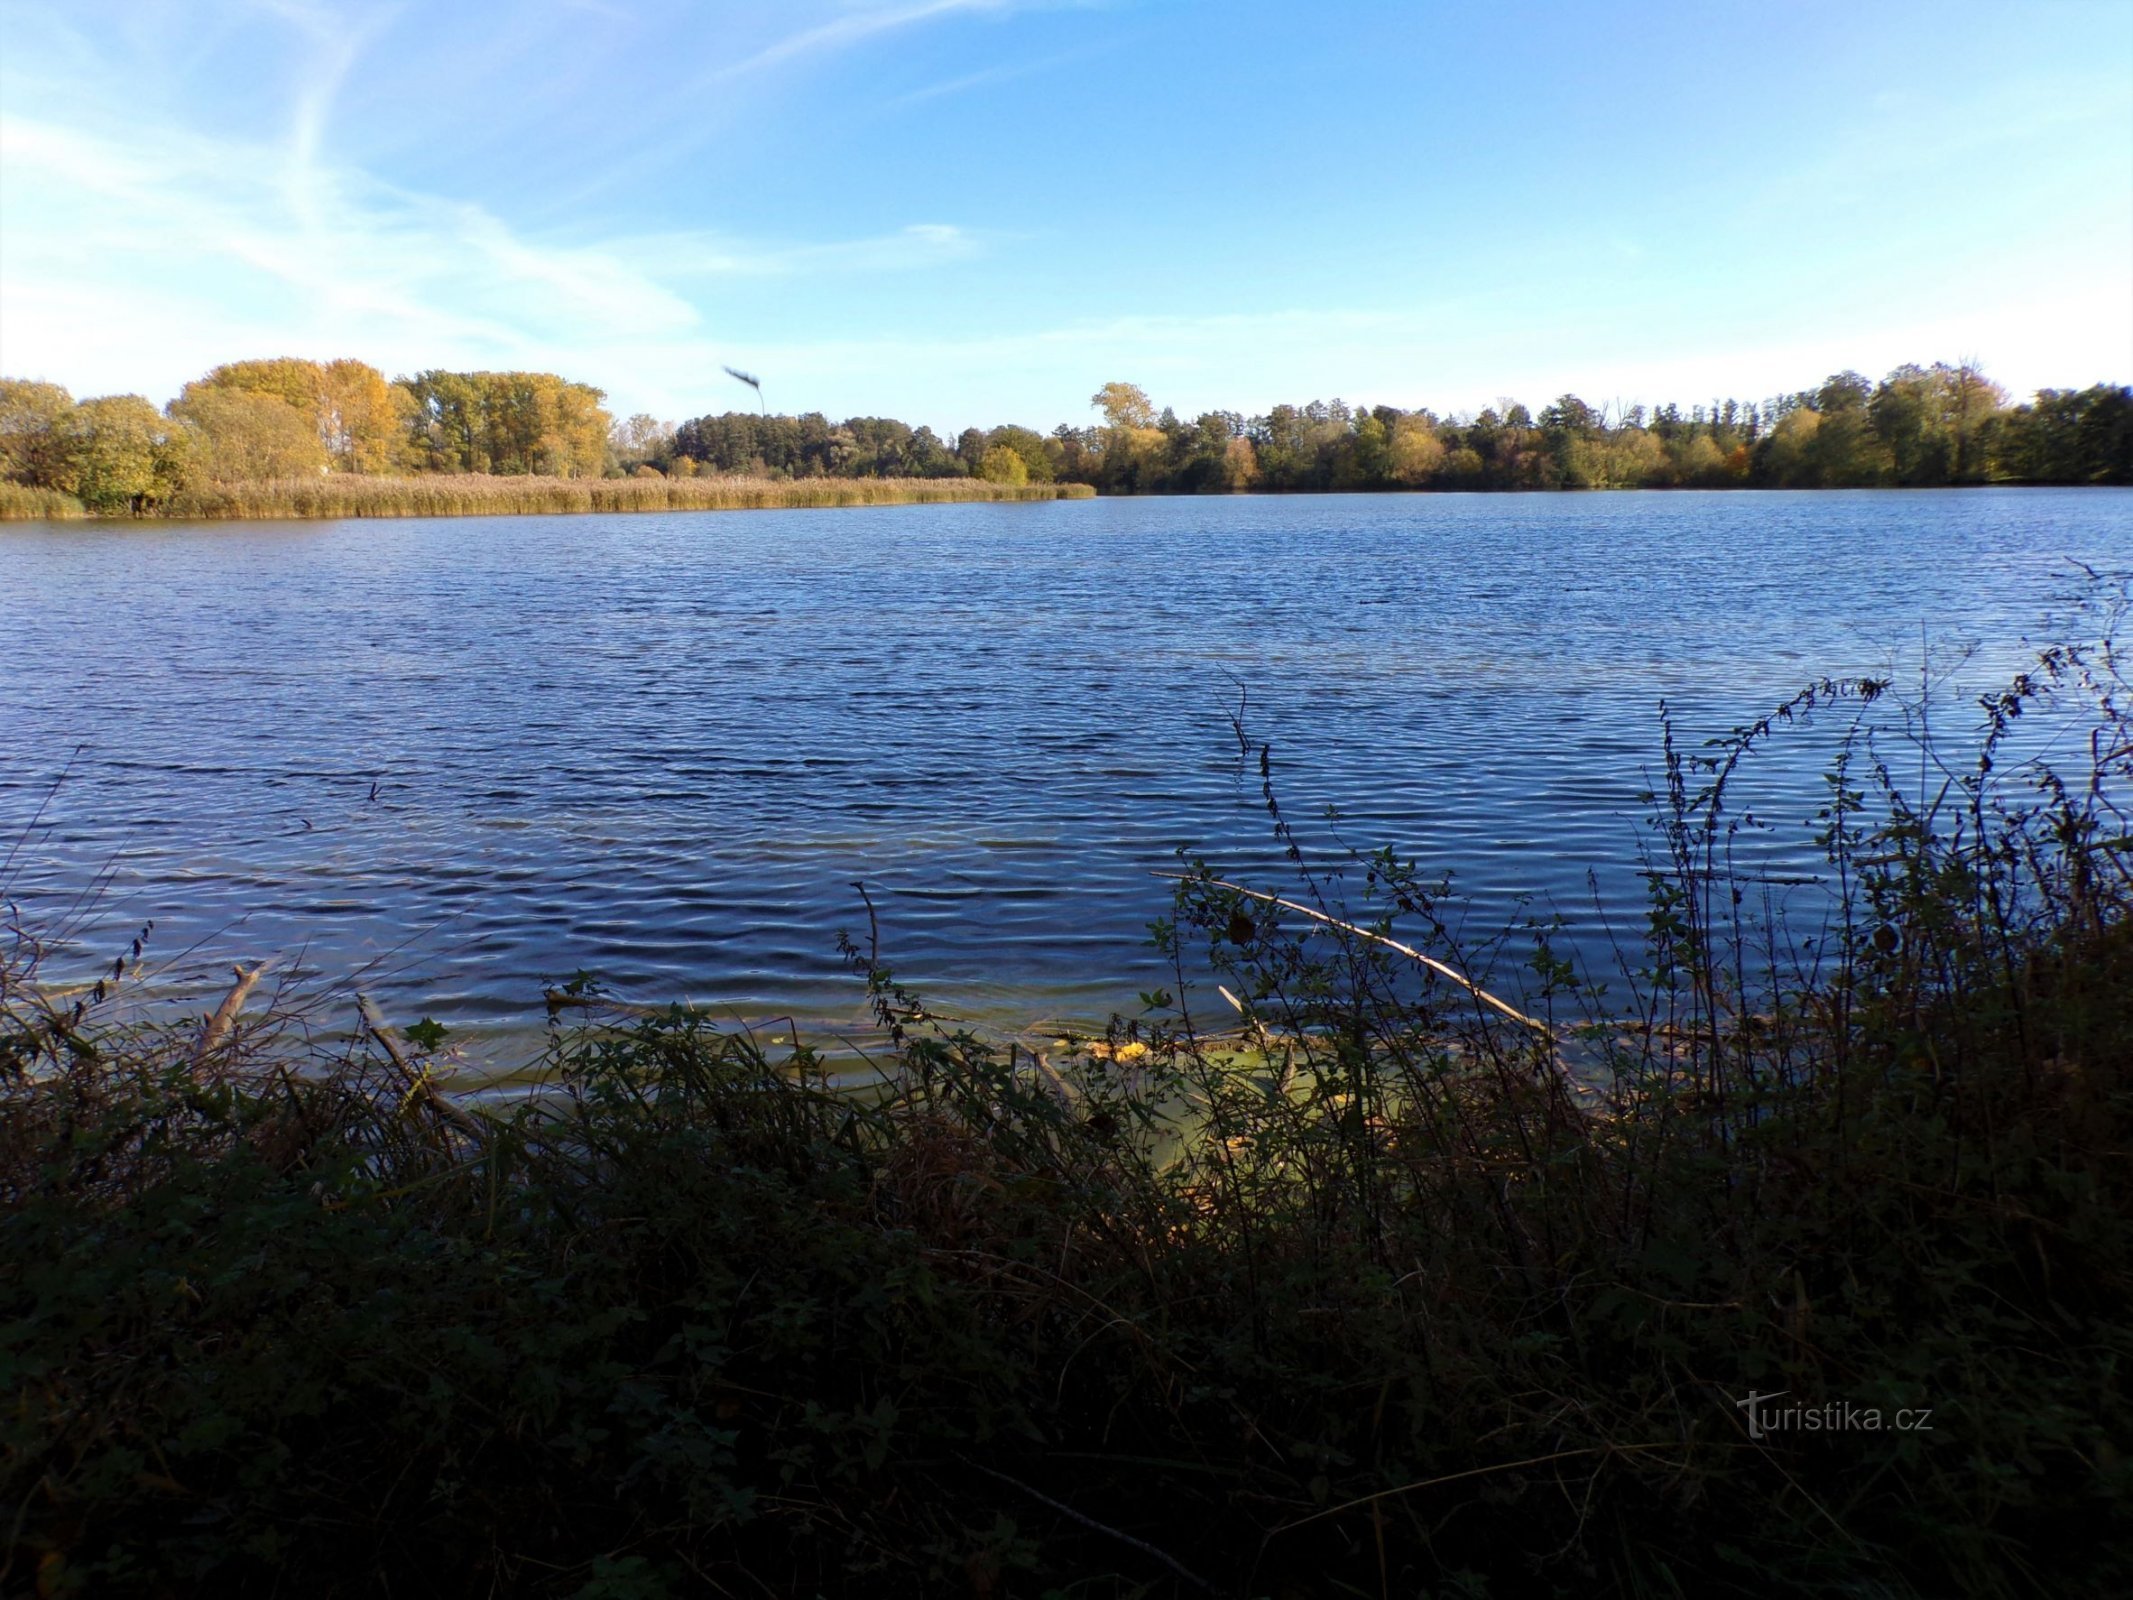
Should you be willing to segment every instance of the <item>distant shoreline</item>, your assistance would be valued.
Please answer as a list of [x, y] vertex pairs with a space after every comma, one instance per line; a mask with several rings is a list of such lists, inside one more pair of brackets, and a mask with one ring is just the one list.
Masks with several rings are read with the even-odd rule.
[[540, 514], [1056, 499], [1094, 494], [1539, 491], [1626, 488], [1781, 489], [2133, 483], [2133, 385], [2045, 391], [2018, 405], [1972, 363], [1898, 366], [1877, 384], [1854, 371], [1770, 400], [1595, 407], [1567, 393], [1535, 413], [1508, 399], [1472, 417], [1332, 401], [1274, 406], [1261, 416], [1214, 410], [1187, 422], [1130, 383], [1106, 383], [1092, 398], [1103, 426], [966, 428], [953, 442], [893, 418], [733, 411], [668, 424], [643, 413], [619, 421], [602, 408], [603, 391], [550, 373], [426, 371], [391, 381], [362, 361], [282, 358], [224, 363], [160, 409], [139, 394], [76, 399], [56, 383], [0, 377], [0, 521], [115, 516], [205, 520]]
[[[91, 512], [72, 496], [0, 483], [0, 523], [50, 521], [141, 522], [401, 519], [470, 516], [565, 515], [831, 508], [961, 503], [1035, 503], [1098, 498], [1097, 488], [1080, 482], [1004, 485], [973, 479], [586, 479], [460, 474], [429, 478], [343, 477], [215, 485], [185, 492], [169, 503], [138, 511]], [[1804, 490], [1747, 485], [1729, 489], [1661, 488], [1412, 488], [1369, 490], [1241, 489], [1189, 498], [1318, 498], [1328, 494], [1409, 495], [1425, 498], [1448, 494], [1553, 496], [1631, 492], [1826, 493], [1833, 489]], [[1942, 487], [1968, 489], [2110, 489], [2116, 485], [2007, 481]], [[1909, 485], [1848, 486], [1868, 492], [1904, 492]], [[1165, 493], [1111, 493], [1103, 498], [1165, 498]]]

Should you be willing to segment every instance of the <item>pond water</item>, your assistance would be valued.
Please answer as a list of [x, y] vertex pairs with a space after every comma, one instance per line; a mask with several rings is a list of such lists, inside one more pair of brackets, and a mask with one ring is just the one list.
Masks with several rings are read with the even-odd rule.
[[[865, 926], [855, 880], [873, 891], [887, 959], [933, 1001], [1013, 1027], [1043, 1017], [1096, 1022], [1166, 976], [1147, 939], [1180, 845], [1269, 880], [1275, 863], [1255, 769], [1241, 768], [1230, 713], [1271, 744], [1287, 815], [1319, 845], [1390, 846], [1454, 877], [1472, 929], [1498, 926], [1520, 906], [1560, 909], [1588, 950], [1641, 914], [1636, 848], [1666, 699], [1698, 738], [1769, 710], [1809, 678], [1895, 671], [1915, 686], [1922, 639], [1942, 666], [1975, 649], [1934, 692], [1960, 726], [1964, 695], [2022, 664], [2079, 585], [2073, 561], [2133, 565], [2133, 495], [2123, 490], [1894, 493], [1196, 498], [715, 514], [218, 525], [28, 525], [0, 529], [0, 886], [33, 927], [66, 932], [55, 973], [103, 966], [149, 917], [158, 983], [181, 986], [256, 957], [366, 982], [389, 1011], [492, 1032], [539, 1022], [541, 985], [590, 969], [628, 999], [689, 999], [838, 1026], [864, 1011], [835, 936]], [[1780, 740], [1758, 771], [1770, 859], [1808, 868], [1826, 739]]]

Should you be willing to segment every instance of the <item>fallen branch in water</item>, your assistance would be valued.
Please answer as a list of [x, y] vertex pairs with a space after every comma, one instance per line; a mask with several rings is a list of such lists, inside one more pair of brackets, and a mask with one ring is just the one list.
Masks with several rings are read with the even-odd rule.
[[198, 1040], [191, 1054], [190, 1065], [196, 1069], [228, 1034], [249, 997], [273, 962], [267, 961], [257, 964], [248, 970], [240, 966], [233, 968], [236, 982], [204, 1024]]
[[366, 996], [360, 996], [359, 1009], [367, 1029], [383, 1048], [408, 1087], [408, 1100], [420, 1099], [446, 1122], [478, 1141], [486, 1141], [488, 1131], [480, 1121], [454, 1104], [439, 1090], [426, 1068], [418, 1070], [411, 1062], [384, 1022], [374, 1003]]
[[1540, 1034], [1551, 1046], [1555, 1043], [1553, 1029], [1546, 1023], [1524, 1013], [1489, 992], [1455, 968], [1400, 942], [1299, 903], [1223, 880], [1199, 880], [1183, 873], [1157, 872], [1152, 876], [1173, 881], [1201, 881], [1264, 902], [1285, 908], [1383, 946], [1405, 956], [1459, 985], [1483, 1003]]

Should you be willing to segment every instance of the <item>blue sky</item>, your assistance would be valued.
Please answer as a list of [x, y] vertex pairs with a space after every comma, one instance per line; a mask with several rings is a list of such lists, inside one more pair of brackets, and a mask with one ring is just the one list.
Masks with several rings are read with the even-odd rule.
[[1573, 391], [1596, 403], [1767, 396], [1843, 368], [1975, 357], [2012, 390], [2133, 379], [2133, 0], [1641, 4], [884, 0], [689, 5], [670, 0], [0, 0], [0, 371], [162, 400], [215, 361], [268, 354], [357, 355], [394, 374], [422, 367], [545, 367], [603, 386], [614, 408], [675, 418], [750, 402], [719, 368], [760, 371], [774, 409], [889, 414], [933, 424], [1085, 422], [1098, 384], [1134, 380], [1183, 413], [1333, 397], [1452, 411]]

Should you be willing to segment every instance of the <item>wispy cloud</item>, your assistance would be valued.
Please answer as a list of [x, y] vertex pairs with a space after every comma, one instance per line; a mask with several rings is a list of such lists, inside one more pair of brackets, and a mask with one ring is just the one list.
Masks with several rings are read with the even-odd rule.
[[831, 278], [925, 269], [976, 255], [982, 242], [956, 224], [923, 221], [879, 236], [815, 243], [761, 243], [699, 230], [568, 241], [529, 238], [477, 203], [407, 191], [316, 159], [296, 160], [284, 149], [160, 128], [150, 136], [107, 138], [29, 118], [0, 116], [0, 297], [6, 304], [0, 365], [89, 387], [149, 387], [162, 398], [214, 361], [275, 350], [361, 355], [383, 366], [555, 364], [595, 353], [687, 348], [698, 367], [723, 348], [695, 293], [717, 279]]
[[288, 175], [267, 150], [167, 131], [153, 141], [113, 141], [25, 119], [0, 116], [0, 171], [9, 210], [34, 211], [37, 225], [16, 232], [2, 259], [12, 285], [31, 272], [127, 273], [145, 256], [161, 279], [177, 284], [214, 271], [245, 271], [309, 298], [318, 309], [433, 321], [455, 316], [475, 327], [501, 328], [533, 307], [603, 327], [677, 326], [696, 320], [688, 304], [600, 249], [545, 246], [526, 241], [479, 205], [397, 190], [354, 172], [315, 164]]
[[[0, 366], [92, 390], [141, 388], [162, 399], [215, 361], [274, 351], [359, 355], [395, 371], [436, 364], [563, 366], [595, 381], [619, 376], [589, 365], [625, 358], [647, 369], [639, 384], [655, 392], [731, 349], [714, 324], [720, 282], [855, 278], [867, 282], [974, 258], [984, 241], [954, 222], [927, 219], [856, 239], [753, 239], [738, 230], [576, 227], [534, 235], [477, 201], [381, 181], [333, 155], [336, 109], [364, 55], [406, 8], [390, 3], [341, 8], [314, 0], [219, 0], [211, 21], [245, 30], [269, 77], [250, 85], [256, 106], [282, 108], [244, 133], [214, 132], [160, 95], [71, 115], [65, 82], [47, 79], [34, 94], [11, 96], [0, 130]], [[740, 64], [792, 61], [951, 12], [1003, 9], [1004, 0], [946, 0], [931, 5], [870, 6], [792, 35]], [[159, 50], [158, 38], [98, 35], [47, 11], [46, 61], [65, 60], [86, 87], [118, 76], [113, 67]]]
[[787, 0], [784, 4], [711, 7], [668, 30], [653, 47], [665, 53], [669, 70], [642, 76], [637, 60], [617, 61], [616, 70], [636, 86], [592, 140], [605, 147], [598, 167], [582, 172], [555, 197], [560, 209], [611, 205], [693, 153], [726, 149], [755, 135], [809, 70], [825, 71], [839, 58], [870, 47], [886, 50], [897, 36], [979, 18], [997, 22], [1027, 13], [1089, 10], [1110, 6], [1115, 0], [851, 0], [825, 5], [822, 0]]
[[958, 14], [1003, 12], [1012, 8], [1012, 0], [924, 0], [917, 4], [866, 7], [795, 32], [735, 62], [723, 66], [708, 75], [712, 82], [738, 78], [812, 55], [844, 49], [878, 35]]
[[351, 28], [330, 17], [308, 15], [306, 20], [316, 42], [315, 62], [296, 94], [290, 153], [297, 166], [310, 166], [318, 160], [335, 100], [369, 40], [388, 27], [398, 7], [381, 9]]
[[750, 244], [707, 232], [672, 232], [617, 239], [605, 248], [643, 273], [674, 283], [713, 278], [775, 278], [916, 270], [974, 258], [983, 252], [981, 237], [966, 228], [946, 223], [913, 223], [886, 235], [856, 239], [796, 245]]
[[891, 109], [907, 107], [978, 89], [1038, 75], [1094, 57], [1100, 51], [1086, 48], [1051, 55], [1038, 59], [997, 64], [980, 70], [924, 86], [891, 99], [885, 104]]

